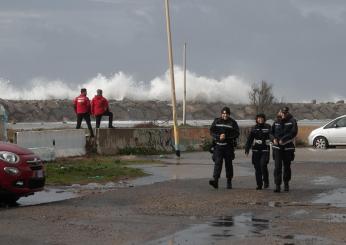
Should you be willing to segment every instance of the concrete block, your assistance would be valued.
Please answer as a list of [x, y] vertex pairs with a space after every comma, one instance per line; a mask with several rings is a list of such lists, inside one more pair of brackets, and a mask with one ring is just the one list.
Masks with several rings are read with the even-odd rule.
[[32, 151], [44, 161], [54, 161], [56, 159], [55, 154], [54, 148], [52, 147], [36, 147], [32, 148], [27, 148], [30, 149]]
[[54, 149], [55, 157], [63, 157], [78, 156], [85, 155], [86, 151], [85, 147], [86, 143], [85, 133], [83, 129], [62, 129], [60, 130], [53, 130], [31, 131], [21, 131], [16, 133], [16, 143], [22, 147], [31, 148], [50, 148]]

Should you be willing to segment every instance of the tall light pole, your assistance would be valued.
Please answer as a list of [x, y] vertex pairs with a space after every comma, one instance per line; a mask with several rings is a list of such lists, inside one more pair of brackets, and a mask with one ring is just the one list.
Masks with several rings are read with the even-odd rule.
[[184, 77], [184, 84], [183, 88], [184, 86], [183, 103], [183, 125], [186, 125], [186, 49], [187, 45], [185, 42], [184, 44], [183, 57], [183, 61]]
[[167, 37], [168, 45], [168, 52], [169, 64], [170, 72], [171, 84], [172, 100], [173, 120], [174, 135], [176, 156], [180, 157], [179, 140], [179, 134], [177, 122], [176, 103], [175, 83], [174, 76], [174, 69], [173, 64], [174, 66], [173, 60], [172, 43], [171, 32], [170, 23], [169, 4], [169, 0], [165, 0], [166, 20]]

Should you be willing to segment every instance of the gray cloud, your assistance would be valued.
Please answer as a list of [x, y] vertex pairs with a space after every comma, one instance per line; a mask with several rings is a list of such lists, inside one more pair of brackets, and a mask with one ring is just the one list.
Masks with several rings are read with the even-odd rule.
[[[345, 81], [346, 73], [346, 32], [346, 2], [341, 0], [292, 0], [288, 1], [266, 0], [261, 1], [249, 0], [171, 0], [171, 12], [175, 63], [181, 65], [183, 43], [188, 42], [188, 66], [190, 71], [219, 80], [232, 75], [240, 77], [250, 84], [257, 81], [266, 80], [273, 84], [276, 96], [287, 101], [316, 99], [321, 100], [332, 100], [346, 97]], [[40, 76], [52, 81], [58, 79], [70, 85], [80, 85], [93, 78], [99, 73], [108, 76], [121, 71], [131, 74], [136, 80], [149, 81], [167, 71], [167, 48], [163, 0], [25, 0], [0, 1], [0, 77], [7, 79], [17, 86], [31, 86], [29, 81]]]

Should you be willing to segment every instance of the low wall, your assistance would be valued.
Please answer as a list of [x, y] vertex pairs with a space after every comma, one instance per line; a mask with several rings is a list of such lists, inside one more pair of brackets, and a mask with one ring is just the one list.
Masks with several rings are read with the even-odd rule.
[[299, 144], [307, 145], [308, 143], [308, 137], [311, 131], [319, 127], [320, 126], [299, 126], [298, 130], [298, 134], [296, 139], [296, 143]]
[[135, 148], [151, 148], [160, 151], [172, 151], [172, 146], [171, 129], [167, 128], [152, 128], [154, 129], [146, 128], [127, 128], [111, 129], [103, 128], [96, 130], [96, 142], [97, 152], [100, 154], [117, 154], [119, 150], [123, 149], [127, 147]]
[[[96, 136], [95, 145], [98, 153], [101, 154], [113, 155], [119, 153], [119, 151], [128, 148], [142, 148], [165, 152], [172, 152], [174, 143], [173, 133], [173, 129], [169, 128], [118, 128], [112, 129], [102, 128], [96, 130]], [[86, 143], [85, 130], [81, 129], [65, 129], [61, 130], [24, 131], [19, 131], [15, 133], [14, 142], [23, 147], [31, 149], [45, 160], [52, 160], [56, 157], [61, 157], [80, 156], [86, 154]], [[180, 150], [185, 151], [200, 150], [211, 141], [211, 138], [208, 127], [179, 127], [180, 141]], [[297, 144], [307, 144], [307, 137], [312, 130], [316, 128], [311, 126], [299, 126], [299, 132], [296, 140]], [[251, 127], [240, 127], [240, 136], [238, 142], [238, 147], [243, 147]]]
[[[96, 142], [97, 152], [100, 154], [117, 154], [121, 150], [127, 148], [151, 148], [160, 151], [169, 152], [173, 151], [174, 139], [173, 129], [169, 128], [118, 128], [112, 129], [103, 128], [97, 129], [96, 136]], [[205, 144], [211, 141], [211, 137], [209, 131], [209, 127], [179, 127], [180, 143], [180, 151], [193, 150], [202, 150]], [[302, 144], [306, 144], [308, 134], [316, 127], [304, 126], [300, 126], [296, 141]], [[239, 148], [244, 146], [251, 127], [240, 127], [240, 136], [238, 142]]]
[[66, 129], [62, 130], [53, 130], [31, 131], [20, 131], [16, 132], [15, 143], [23, 147], [28, 148], [32, 150], [45, 160], [53, 152], [54, 157], [62, 157], [79, 156], [87, 154], [85, 149], [86, 143], [85, 131], [82, 129]]

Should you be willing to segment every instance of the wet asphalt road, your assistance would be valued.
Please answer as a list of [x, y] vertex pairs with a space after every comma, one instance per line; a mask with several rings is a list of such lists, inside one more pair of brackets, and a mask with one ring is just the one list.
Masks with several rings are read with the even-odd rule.
[[[218, 191], [208, 187], [208, 179], [211, 175], [213, 166], [210, 160], [210, 154], [205, 152], [183, 154], [181, 159], [177, 159], [172, 155], [161, 158], [162, 164], [141, 166], [154, 175], [107, 188], [96, 186], [83, 191], [79, 187], [68, 191], [79, 194], [77, 198], [35, 205], [35, 197], [29, 204], [20, 199], [21, 205], [15, 208], [1, 208], [0, 213], [0, 244], [121, 244], [346, 244], [346, 238], [346, 160], [346, 149], [332, 149], [325, 151], [317, 151], [309, 149], [298, 149], [295, 161], [292, 166], [293, 176], [290, 193], [272, 193], [272, 189], [256, 191], [254, 173], [249, 157], [245, 157], [242, 151], [237, 151], [234, 163], [235, 177], [233, 183], [234, 189], [226, 190], [224, 178]], [[271, 174], [273, 170], [273, 161], [269, 166]], [[273, 178], [270, 178], [271, 186], [273, 188]]]

